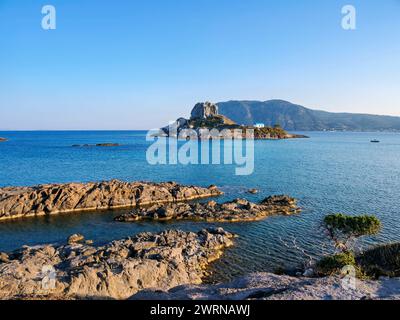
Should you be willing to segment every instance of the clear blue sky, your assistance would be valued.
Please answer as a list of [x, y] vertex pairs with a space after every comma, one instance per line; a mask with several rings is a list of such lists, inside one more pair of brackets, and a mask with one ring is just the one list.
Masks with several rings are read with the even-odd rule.
[[[338, 111], [400, 115], [400, 0], [168, 0], [97, 1], [93, 0], [0, 0], [0, 130], [25, 129], [145, 129], [158, 127], [180, 116], [187, 116], [195, 102], [209, 100], [214, 102], [237, 99], [268, 100], [272, 98], [288, 100], [311, 108]], [[346, 31], [341, 28], [341, 7], [351, 3], [357, 8], [357, 31]], [[57, 12], [57, 30], [44, 31], [41, 27], [41, 7], [46, 4], [55, 5]]]

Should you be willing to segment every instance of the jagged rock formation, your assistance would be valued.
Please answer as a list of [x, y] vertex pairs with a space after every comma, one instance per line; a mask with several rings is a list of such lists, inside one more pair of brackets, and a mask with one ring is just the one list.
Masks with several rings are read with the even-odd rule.
[[162, 128], [153, 136], [165, 136], [188, 140], [193, 139], [207, 140], [214, 139], [236, 139], [251, 138], [263, 140], [301, 138], [308, 138], [302, 135], [289, 134], [284, 130], [278, 126], [262, 128], [254, 128], [252, 125], [248, 126], [240, 125], [225, 116], [218, 113], [218, 106], [209, 102], [197, 103], [192, 110], [190, 119], [180, 118], [168, 126]]
[[156, 234], [144, 233], [126, 239], [111, 242], [104, 246], [96, 247], [84, 244], [71, 244], [59, 246], [50, 245], [33, 247], [24, 247], [3, 257], [0, 261], [0, 299], [14, 299], [18, 298], [39, 299], [88, 299], [92, 298], [103, 299], [126, 299], [140, 290], [147, 288], [158, 288], [164, 290], [184, 284], [200, 284], [208, 264], [220, 257], [224, 248], [231, 246], [234, 235], [225, 231], [221, 228], [211, 228], [197, 233], [172, 230]]
[[187, 285], [174, 288], [169, 291], [151, 290], [144, 290], [131, 297], [132, 300], [140, 299], [151, 300], [266, 300], [350, 300], [377, 299], [400, 300], [400, 279], [383, 279], [379, 281], [366, 281], [356, 280], [355, 287], [346, 286], [340, 277], [314, 278], [299, 278], [281, 275], [266, 273], [257, 273], [241, 278], [235, 280], [228, 284], [208, 285]]
[[206, 103], [197, 103], [194, 107], [191, 112], [191, 116], [190, 120], [201, 119], [205, 119], [218, 115], [218, 106], [215, 104], [208, 102], [204, 102]]
[[180, 118], [167, 126], [160, 129], [160, 133], [156, 135], [163, 135], [183, 139], [191, 138], [210, 139], [205, 129], [216, 129], [220, 131], [227, 129], [232, 129], [241, 127], [236, 124], [236, 123], [224, 116], [218, 114], [218, 106], [209, 102], [204, 103], [197, 103], [192, 110], [190, 119]]
[[260, 220], [272, 215], [282, 214], [289, 215], [299, 212], [295, 199], [287, 196], [273, 196], [265, 199], [259, 204], [252, 203], [244, 199], [238, 199], [221, 204], [212, 201], [205, 203], [182, 203], [166, 205], [157, 205], [146, 208], [138, 208], [127, 214], [121, 215], [115, 218], [116, 221], [125, 222], [137, 221], [145, 219], [160, 220], [169, 220], [174, 219], [178, 220], [185, 219], [225, 222], [254, 221]]
[[48, 214], [65, 213], [80, 211], [90, 211], [103, 209], [124, 208], [147, 205], [191, 200], [221, 195], [222, 193], [217, 187], [213, 186], [206, 188], [180, 185], [174, 182], [160, 183], [134, 182], [132, 183], [115, 180], [110, 181], [93, 183], [79, 183], [57, 184], [41, 185], [33, 187], [12, 187], [0, 188], [0, 220], [33, 216], [39, 216]]

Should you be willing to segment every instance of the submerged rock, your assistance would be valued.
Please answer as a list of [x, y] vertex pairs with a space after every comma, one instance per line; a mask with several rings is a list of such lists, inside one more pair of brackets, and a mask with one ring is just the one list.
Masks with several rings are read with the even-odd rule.
[[33, 187], [12, 187], [0, 188], [0, 220], [15, 218], [81, 211], [90, 211], [103, 209], [124, 208], [154, 204], [167, 203], [191, 200], [221, 195], [223, 193], [214, 186], [207, 188], [192, 186], [184, 186], [174, 182], [158, 183], [136, 182], [129, 183], [116, 180], [94, 183], [77, 183], [41, 185]]
[[98, 247], [89, 246], [85, 244], [77, 244], [57, 246], [50, 245], [34, 247], [24, 247], [8, 255], [9, 261], [0, 262], [0, 299], [31, 298], [67, 299], [74, 298], [88, 299], [92, 298], [109, 299], [126, 299], [144, 288], [156, 288], [163, 290], [185, 284], [201, 284], [205, 269], [210, 262], [219, 258], [224, 248], [231, 246], [234, 235], [219, 228], [211, 228], [197, 233], [172, 230], [156, 234], [150, 233], [142, 233], [126, 239], [111, 242], [104, 246]]
[[115, 218], [116, 221], [125, 222], [137, 221], [142, 219], [163, 220], [169, 220], [174, 219], [178, 220], [185, 219], [228, 222], [251, 221], [260, 220], [272, 215], [290, 215], [300, 212], [295, 199], [288, 196], [273, 196], [265, 199], [259, 204], [253, 203], [243, 199], [236, 199], [230, 202], [219, 204], [214, 201], [210, 201], [206, 203], [178, 203], [166, 205], [156, 205], [145, 208], [138, 208], [127, 214], [120, 215]]
[[187, 285], [174, 288], [168, 291], [152, 290], [144, 290], [131, 297], [132, 300], [247, 300], [354, 300], [377, 299], [400, 300], [400, 279], [387, 279], [380, 281], [366, 281], [356, 280], [354, 287], [344, 285], [343, 278], [337, 277], [315, 278], [295, 277], [265, 273], [256, 273], [235, 280], [227, 284], [209, 285]]

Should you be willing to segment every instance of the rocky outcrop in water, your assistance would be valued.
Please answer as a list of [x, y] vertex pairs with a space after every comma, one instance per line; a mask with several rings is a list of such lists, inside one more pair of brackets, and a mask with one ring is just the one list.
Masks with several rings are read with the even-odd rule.
[[39, 216], [48, 214], [67, 213], [81, 211], [90, 211], [103, 209], [124, 208], [147, 205], [184, 201], [221, 195], [223, 193], [216, 187], [211, 185], [208, 189], [194, 186], [184, 186], [173, 182], [161, 183], [134, 182], [132, 183], [113, 180], [111, 181], [92, 183], [77, 183], [41, 185], [33, 187], [12, 187], [0, 188], [0, 220], [33, 216]]
[[8, 140], [5, 138], [0, 137], [0, 142], [4, 142]]
[[289, 134], [278, 125], [273, 126], [275, 127], [256, 128], [251, 125], [247, 126], [238, 124], [227, 117], [218, 113], [218, 105], [208, 102], [204, 103], [197, 103], [192, 110], [190, 119], [180, 118], [168, 126], [162, 128], [152, 136], [164, 136], [176, 138], [184, 140], [191, 140], [230, 139], [246, 139], [269, 140], [300, 138], [308, 138], [303, 135]]
[[215, 104], [208, 102], [204, 102], [206, 103], [197, 103], [194, 107], [191, 112], [191, 120], [200, 119], [205, 119], [218, 115], [218, 106]]
[[299, 278], [268, 273], [257, 273], [241, 278], [239, 278], [227, 284], [209, 285], [186, 285], [171, 289], [170, 291], [150, 290], [144, 290], [129, 298], [135, 300], [145, 299], [146, 300], [353, 300], [376, 299], [400, 300], [400, 279], [382, 279], [379, 281], [366, 281], [356, 280], [355, 287], [346, 286], [340, 277], [314, 278]]
[[114, 241], [104, 246], [98, 247], [76, 243], [58, 246], [51, 245], [32, 247], [25, 247], [9, 254], [3, 254], [0, 264], [0, 299], [33, 298], [42, 299], [88, 299], [92, 298], [103, 299], [126, 299], [144, 288], [157, 288], [163, 290], [185, 284], [200, 284], [208, 264], [220, 257], [224, 248], [231, 246], [234, 235], [225, 231], [221, 228], [211, 228], [197, 233], [172, 230], [156, 234], [144, 233], [122, 240]]
[[72, 145], [72, 147], [115, 147], [122, 146], [118, 143], [99, 143], [97, 144], [85, 144], [81, 145], [77, 144]]
[[290, 215], [299, 212], [295, 199], [288, 196], [274, 196], [264, 199], [261, 203], [256, 204], [244, 199], [237, 199], [230, 202], [219, 204], [214, 201], [210, 201], [206, 203], [180, 203], [165, 205], [157, 205], [146, 208], [139, 208], [134, 210], [130, 213], [121, 215], [115, 218], [116, 221], [125, 222], [137, 221], [145, 219], [160, 220], [169, 220], [173, 219], [178, 220], [185, 219], [226, 222], [253, 221], [260, 220], [272, 215]]

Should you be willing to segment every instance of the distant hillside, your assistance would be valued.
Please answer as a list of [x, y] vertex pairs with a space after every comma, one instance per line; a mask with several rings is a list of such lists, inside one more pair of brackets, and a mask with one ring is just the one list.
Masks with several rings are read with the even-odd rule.
[[218, 103], [219, 113], [231, 119], [239, 124], [250, 125], [260, 122], [269, 127], [279, 123], [285, 130], [310, 131], [337, 130], [358, 131], [400, 131], [400, 117], [384, 116], [364, 114], [338, 113], [334, 113], [310, 109], [281, 100], [271, 100], [266, 102], [256, 101], [231, 101]]

